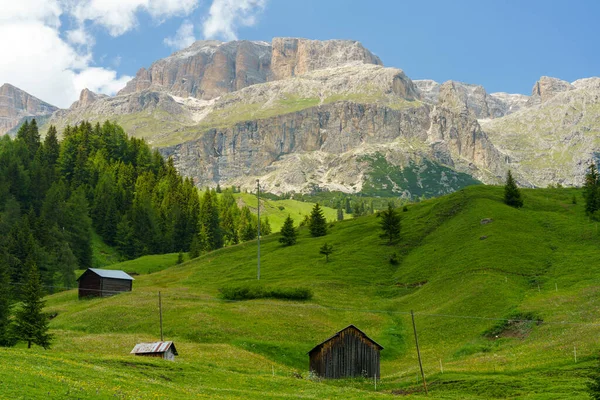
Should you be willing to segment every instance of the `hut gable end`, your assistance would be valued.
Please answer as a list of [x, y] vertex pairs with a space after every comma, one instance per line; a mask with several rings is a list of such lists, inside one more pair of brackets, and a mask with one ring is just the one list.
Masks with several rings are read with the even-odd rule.
[[368, 377], [378, 377], [380, 372], [380, 351], [384, 348], [369, 337], [354, 325], [350, 325], [323, 342], [314, 347], [309, 353], [309, 367], [311, 372], [321, 377], [327, 378]]

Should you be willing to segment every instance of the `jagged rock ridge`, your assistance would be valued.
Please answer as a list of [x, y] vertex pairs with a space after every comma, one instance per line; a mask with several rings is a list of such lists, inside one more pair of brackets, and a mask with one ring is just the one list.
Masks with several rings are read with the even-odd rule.
[[136, 76], [119, 94], [130, 94], [148, 89], [165, 90], [174, 95], [182, 97], [194, 97], [207, 100], [259, 83], [289, 78], [315, 70], [341, 66], [353, 63], [366, 63], [382, 65], [381, 61], [356, 41], [335, 40], [321, 41], [293, 38], [274, 38], [271, 44], [264, 42], [239, 41], [223, 42], [213, 40], [196, 42], [191, 46], [155, 63], [148, 69], [143, 68], [139, 70]]
[[59, 109], [35, 97], [12, 85], [5, 83], [0, 88], [0, 135], [3, 135], [17, 127], [27, 118], [38, 117], [47, 117]]

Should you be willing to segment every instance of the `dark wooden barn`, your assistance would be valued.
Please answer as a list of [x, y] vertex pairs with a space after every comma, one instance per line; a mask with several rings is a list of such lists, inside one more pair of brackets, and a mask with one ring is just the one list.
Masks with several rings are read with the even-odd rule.
[[139, 356], [157, 357], [172, 361], [178, 354], [174, 344], [172, 341], [168, 341], [164, 342], [144, 343], [138, 343], [130, 353]]
[[131, 291], [134, 278], [122, 271], [116, 270], [108, 270], [89, 268], [78, 278], [79, 288], [79, 298], [92, 297], [108, 297], [123, 292]]
[[383, 347], [370, 338], [353, 324], [338, 332], [330, 338], [314, 347], [309, 353], [309, 368], [311, 372], [321, 377], [332, 379], [356, 377], [374, 377], [378, 378], [380, 375], [380, 351]]

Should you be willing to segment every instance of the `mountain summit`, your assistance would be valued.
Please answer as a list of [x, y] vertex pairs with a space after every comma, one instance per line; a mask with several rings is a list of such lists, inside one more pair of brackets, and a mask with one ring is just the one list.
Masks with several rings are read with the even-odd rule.
[[0, 135], [4, 135], [18, 126], [26, 119], [35, 117], [42, 120], [55, 112], [58, 108], [47, 103], [10, 84], [6, 83], [0, 86]]
[[595, 138], [600, 131], [597, 109], [600, 103], [600, 78], [589, 78], [570, 83], [549, 77], [541, 77], [529, 95], [487, 92], [483, 86], [453, 81], [441, 83], [430, 80], [412, 81], [401, 69], [385, 67], [379, 58], [358, 42], [347, 40], [320, 41], [296, 38], [274, 38], [271, 43], [252, 41], [199, 41], [143, 69], [114, 97], [98, 95], [86, 89], [69, 109], [55, 111], [50, 122], [61, 131], [68, 124], [73, 125], [85, 120], [102, 122], [107, 119], [120, 123], [129, 134], [144, 138], [165, 155], [171, 156], [182, 174], [193, 177], [198, 186], [235, 185], [251, 189], [259, 177], [265, 190], [275, 193], [333, 190], [355, 193], [412, 197], [444, 194], [474, 182], [501, 183], [509, 168], [521, 186], [580, 185], [588, 162], [600, 152], [600, 146]]

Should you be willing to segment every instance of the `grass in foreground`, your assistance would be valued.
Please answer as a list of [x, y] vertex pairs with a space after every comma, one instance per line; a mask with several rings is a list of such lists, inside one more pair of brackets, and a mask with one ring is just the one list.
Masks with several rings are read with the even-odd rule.
[[[587, 221], [579, 191], [565, 189], [524, 190], [525, 208], [516, 210], [502, 204], [502, 188], [477, 186], [444, 197], [411, 205], [403, 214], [402, 240], [390, 247], [379, 237], [378, 218], [373, 216], [335, 223], [326, 237], [312, 238], [303, 229], [296, 246], [282, 247], [274, 234], [262, 240], [261, 285], [268, 287], [310, 287], [314, 297], [303, 301], [263, 299], [234, 302], [221, 300], [218, 290], [228, 285], [243, 285], [256, 280], [256, 243], [250, 242], [217, 251], [156, 273], [136, 277], [133, 292], [109, 298], [78, 301], [74, 290], [48, 297], [48, 310], [59, 314], [50, 322], [57, 339], [52, 351], [17, 349], [0, 350], [0, 395], [26, 393], [31, 397], [140, 398], [287, 398], [390, 398], [393, 393], [422, 398], [409, 310], [415, 311], [424, 366], [432, 398], [528, 398], [532, 399], [587, 398], [584, 383], [598, 349], [600, 296], [600, 236], [594, 222]], [[382, 376], [376, 391], [372, 380], [321, 381], [308, 379], [306, 352], [316, 344], [352, 322], [384, 346], [381, 367]], [[173, 363], [127, 356], [137, 341], [158, 340], [157, 291], [162, 293], [166, 340], [174, 340], [181, 356]], [[542, 324], [521, 324], [485, 335], [503, 319], [517, 314], [540, 316]], [[318, 250], [326, 241], [335, 247], [328, 264]], [[390, 254], [398, 254], [399, 266], [389, 264]], [[575, 193], [580, 201], [575, 205], [570, 201]]]

